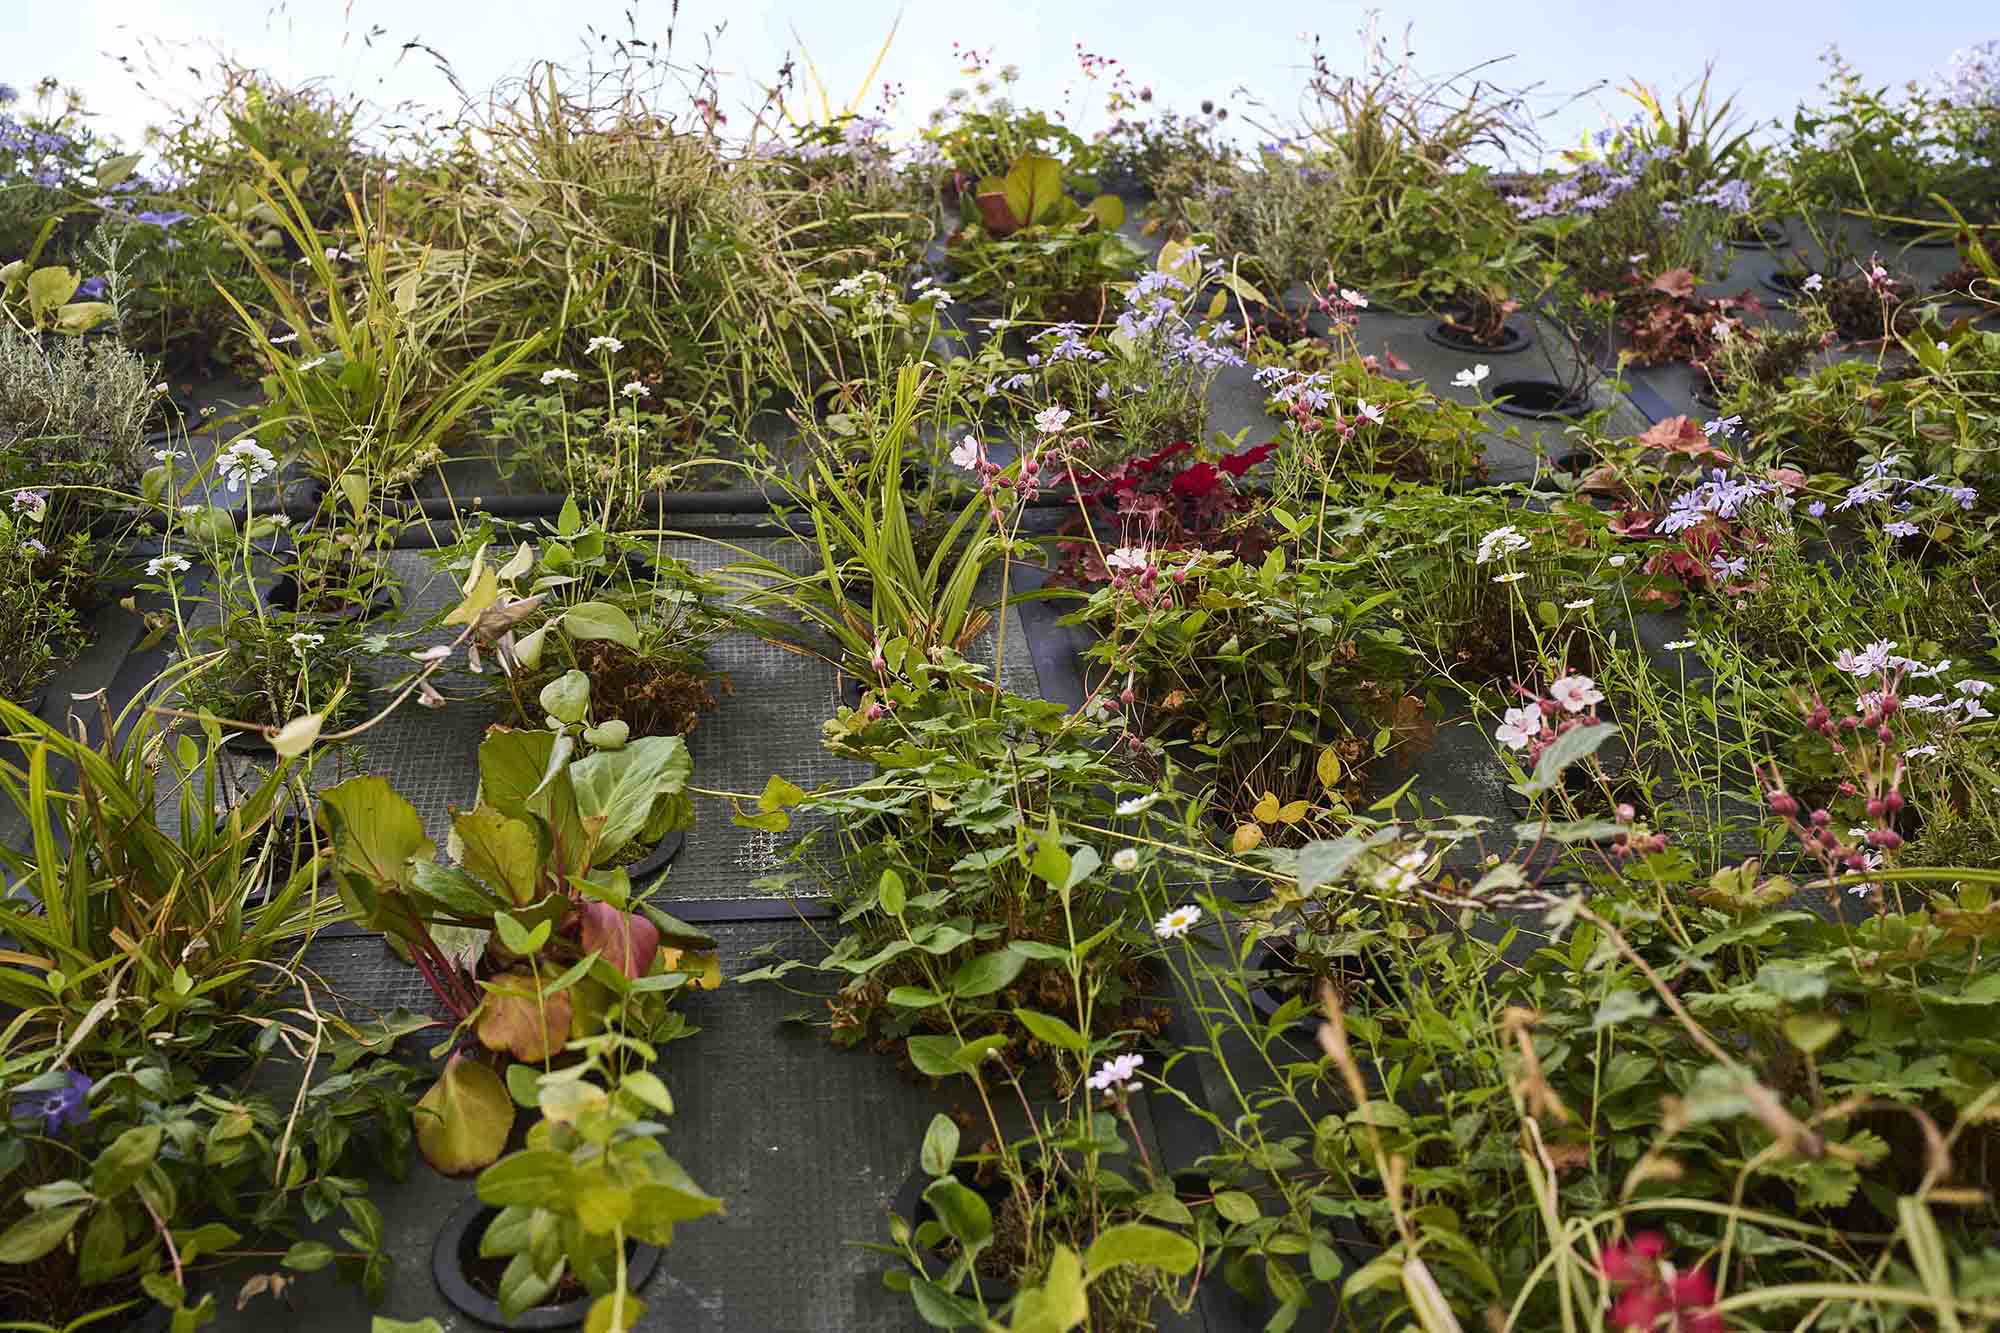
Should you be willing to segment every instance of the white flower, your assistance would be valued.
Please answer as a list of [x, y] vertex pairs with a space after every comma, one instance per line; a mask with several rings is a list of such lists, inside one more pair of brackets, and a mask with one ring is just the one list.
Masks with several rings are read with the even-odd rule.
[[1407, 892], [1420, 886], [1422, 882], [1420, 870], [1427, 858], [1427, 854], [1421, 846], [1398, 857], [1378, 870], [1373, 877], [1374, 888], [1391, 894]]
[[1542, 724], [1540, 710], [1533, 705], [1505, 710], [1501, 725], [1496, 729], [1495, 736], [1498, 741], [1515, 751], [1525, 750], [1531, 741], [1540, 734]]
[[1120, 816], [1129, 816], [1141, 813], [1150, 808], [1160, 799], [1160, 793], [1154, 792], [1140, 797], [1132, 798], [1122, 802], [1116, 808], [1115, 813]]
[[1146, 569], [1151, 563], [1149, 551], [1143, 547], [1120, 547], [1106, 557], [1106, 564], [1109, 569], [1138, 573]]
[[164, 395], [170, 392], [170, 387], [166, 382], [162, 381], [153, 385], [151, 391], [154, 395]]
[[1034, 419], [1038, 429], [1045, 434], [1054, 434], [1062, 431], [1070, 419], [1071, 415], [1068, 410], [1058, 405], [1052, 405], [1036, 415]]
[[322, 646], [325, 642], [325, 635], [305, 632], [296, 632], [289, 636], [287, 642], [302, 659], [309, 650]]
[[1579, 675], [1561, 677], [1550, 686], [1549, 693], [1567, 712], [1577, 713], [1604, 700], [1604, 696], [1590, 677]]
[[321, 355], [299, 364], [296, 368], [298, 372], [303, 373], [313, 370], [327, 363], [328, 357]]
[[1468, 369], [1462, 369], [1455, 374], [1452, 383], [1455, 387], [1466, 389], [1475, 388], [1490, 375], [1490, 367], [1482, 362]]
[[643, 384], [636, 380], [627, 383], [620, 388], [619, 392], [624, 396], [635, 400], [650, 397], [650, 390]]
[[1902, 753], [1904, 758], [1934, 757], [1940, 753], [1939, 747], [1932, 744], [1924, 744], [1905, 749]]
[[1490, 531], [1481, 538], [1476, 553], [1476, 564], [1489, 563], [1495, 559], [1529, 549], [1531, 542], [1513, 525], [1504, 525]]
[[1357, 411], [1360, 416], [1378, 425], [1384, 421], [1385, 417], [1384, 411], [1379, 405], [1371, 404], [1365, 400], [1357, 400]]
[[969, 434], [951, 451], [950, 459], [953, 464], [961, 469], [970, 470], [976, 468], [983, 458], [983, 445], [973, 436]]
[[540, 378], [540, 383], [545, 387], [560, 382], [576, 382], [579, 378], [578, 374], [571, 370], [563, 368], [553, 368], [543, 372]]
[[333, 262], [348, 261], [353, 258], [348, 252], [337, 247], [325, 247], [324, 252], [325, 259]]
[[1667, 650], [1677, 651], [1689, 649], [1696, 646], [1696, 641], [1690, 640], [1678, 640], [1665, 643], [1663, 647]]
[[623, 350], [624, 344], [618, 338], [606, 335], [599, 335], [590, 339], [585, 348], [585, 356], [595, 355], [601, 351], [615, 354]]
[[1564, 604], [1564, 609], [1573, 610], [1580, 610], [1595, 606], [1594, 598], [1586, 597], [1570, 601]]
[[1164, 939], [1179, 938], [1201, 921], [1203, 913], [1199, 906], [1187, 904], [1172, 909], [1154, 924], [1154, 931], [1157, 937]]
[[186, 456], [179, 450], [169, 448], [155, 451], [152, 456], [161, 464], [170, 464]]
[[1719, 320], [1712, 324], [1711, 333], [1718, 342], [1726, 342], [1730, 336], [1732, 330], [1728, 322], [1724, 320]]
[[1890, 656], [1898, 645], [1896, 641], [1875, 641], [1865, 646], [1859, 653], [1844, 648], [1837, 657], [1836, 666], [1842, 671], [1855, 676], [1873, 676], [1887, 669]]
[[1644, 262], [1649, 256], [1646, 252], [1634, 253], [1628, 256], [1628, 262], [1634, 265]]
[[1135, 848], [1126, 847], [1118, 850], [1110, 860], [1115, 870], [1128, 873], [1136, 869], [1139, 863], [1139, 854]]
[[1092, 1091], [1109, 1092], [1120, 1090], [1127, 1092], [1137, 1091], [1141, 1087], [1135, 1077], [1137, 1070], [1144, 1062], [1144, 1055], [1133, 1053], [1114, 1057], [1106, 1061], [1087, 1081]]
[[438, 661], [450, 656], [452, 650], [449, 645], [437, 645], [410, 654], [415, 661], [426, 663]]
[[280, 528], [287, 528], [292, 524], [292, 519], [288, 514], [277, 512], [266, 516], [273, 525]]
[[269, 342], [275, 346], [290, 344], [297, 341], [299, 336], [296, 332], [288, 332], [281, 335], [270, 337]]
[[1985, 695], [1994, 688], [1993, 684], [1987, 681], [1978, 679], [1966, 679], [1956, 683], [1955, 690], [1962, 695], [1972, 697], [1980, 697]]
[[242, 486], [254, 485], [272, 474], [276, 468], [276, 458], [252, 439], [245, 438], [234, 443], [217, 458], [229, 491], [234, 492]]
[[1492, 581], [1497, 584], [1510, 584], [1526, 578], [1526, 571], [1515, 571], [1495, 576]]
[[1816, 272], [1807, 276], [1801, 284], [1801, 289], [1806, 292], [1813, 293], [1819, 292], [1823, 285], [1823, 277]]
[[148, 576], [157, 578], [167, 574], [175, 574], [187, 571], [190, 567], [189, 561], [183, 557], [175, 554], [167, 554], [149, 560], [145, 567]]
[[1949, 355], [1950, 351], [1950, 344], [1943, 340], [1938, 340], [1935, 344], [1937, 350], [1942, 354]]
[[1629, 561], [1629, 556], [1622, 554], [1617, 554], [1608, 557], [1607, 563], [1613, 567], [1622, 567]]
[[1344, 303], [1359, 309], [1366, 309], [1369, 305], [1368, 298], [1363, 294], [1351, 289], [1340, 288], [1340, 298]]

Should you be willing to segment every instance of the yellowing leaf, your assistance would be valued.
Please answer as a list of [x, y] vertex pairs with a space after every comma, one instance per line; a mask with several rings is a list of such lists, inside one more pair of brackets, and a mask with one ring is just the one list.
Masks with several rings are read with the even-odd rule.
[[572, 1010], [568, 993], [537, 996], [535, 977], [523, 968], [504, 973], [486, 983], [486, 991], [475, 1030], [480, 1042], [491, 1051], [508, 1051], [523, 1063], [541, 1063], [568, 1041]]
[[1238, 826], [1231, 839], [1232, 850], [1237, 854], [1247, 853], [1260, 845], [1264, 839], [1264, 831], [1259, 824], [1247, 822]]
[[1253, 808], [1253, 817], [1261, 823], [1269, 823], [1278, 819], [1280, 804], [1274, 792], [1266, 791]]
[[1276, 821], [1288, 825], [1296, 823], [1305, 816], [1310, 808], [1310, 803], [1302, 799], [1288, 803], [1277, 812]]
[[514, 1120], [514, 1104], [499, 1076], [488, 1065], [454, 1054], [436, 1083], [420, 1098], [412, 1113], [419, 1150], [434, 1168], [446, 1175], [464, 1174], [493, 1164], [503, 1151]]
[[1329, 791], [1336, 790], [1342, 775], [1342, 768], [1338, 755], [1332, 747], [1327, 747], [1320, 752], [1316, 764], [1316, 774], [1323, 787]]

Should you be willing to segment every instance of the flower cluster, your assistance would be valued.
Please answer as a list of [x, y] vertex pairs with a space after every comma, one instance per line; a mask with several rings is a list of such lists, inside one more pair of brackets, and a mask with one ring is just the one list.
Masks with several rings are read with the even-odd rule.
[[1529, 763], [1536, 762], [1542, 751], [1560, 735], [1577, 727], [1597, 722], [1595, 707], [1605, 698], [1591, 677], [1580, 675], [1564, 675], [1550, 685], [1547, 699], [1519, 687], [1528, 701], [1524, 706], [1506, 709], [1494, 736], [1500, 743], [1517, 752], [1526, 752]]
[[1711, 1309], [1716, 1299], [1715, 1286], [1701, 1267], [1681, 1274], [1665, 1259], [1666, 1239], [1658, 1232], [1642, 1232], [1627, 1243], [1607, 1246], [1602, 1257], [1602, 1273], [1618, 1292], [1609, 1315], [1610, 1327], [1630, 1333], [1654, 1333], [1661, 1329], [1675, 1333], [1725, 1333], [1725, 1318]]

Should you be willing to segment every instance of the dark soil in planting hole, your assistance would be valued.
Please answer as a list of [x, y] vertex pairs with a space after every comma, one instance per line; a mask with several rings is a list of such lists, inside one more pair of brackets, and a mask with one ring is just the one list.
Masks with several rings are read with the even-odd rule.
[[1493, 386], [1490, 396], [1495, 400], [1496, 409], [1506, 415], [1536, 421], [1573, 420], [1581, 418], [1592, 409], [1587, 395], [1572, 394], [1566, 387], [1553, 381], [1534, 379], [1516, 379], [1501, 382]]
[[1800, 295], [1807, 275], [1787, 270], [1779, 270], [1765, 275], [1759, 279], [1760, 285], [1769, 291], [1788, 300], [1796, 298]]
[[1310, 1032], [1324, 1021], [1319, 998], [1320, 981], [1330, 983], [1344, 1008], [1365, 1008], [1396, 1001], [1402, 989], [1391, 972], [1375, 967], [1364, 957], [1349, 954], [1317, 959], [1302, 958], [1291, 939], [1273, 938], [1262, 941], [1250, 955], [1247, 972], [1266, 977], [1260, 984], [1253, 981], [1250, 996], [1252, 1006], [1267, 1023], [1289, 999], [1302, 998], [1308, 1006], [1298, 1025]]
[[397, 607], [396, 589], [386, 578], [379, 584], [368, 603], [313, 601], [304, 606], [299, 605], [300, 587], [292, 575], [284, 575], [272, 588], [266, 603], [273, 609], [297, 613], [308, 618], [335, 620], [370, 620], [389, 613]]
[[[1014, 1274], [1026, 1259], [1027, 1222], [1018, 1197], [1002, 1179], [963, 1182], [986, 1202], [993, 1219], [994, 1237], [973, 1266], [972, 1280], [987, 1304], [1004, 1303], [1015, 1295]], [[923, 1193], [933, 1181], [921, 1171], [913, 1174], [898, 1193], [894, 1206], [896, 1212], [914, 1228], [937, 1219]], [[925, 1261], [926, 1274], [933, 1282], [941, 1279], [958, 1253], [957, 1243], [947, 1236], [934, 1247], [917, 1247]]]
[[1782, 224], [1772, 221], [1763, 221], [1749, 234], [1732, 234], [1728, 239], [1728, 244], [1739, 249], [1777, 249], [1787, 241], [1787, 234]]
[[1440, 347], [1470, 355], [1508, 355], [1524, 351], [1532, 345], [1533, 338], [1525, 329], [1510, 321], [1503, 324], [1499, 341], [1493, 344], [1479, 339], [1467, 325], [1446, 318], [1425, 331], [1426, 340]]
[[[543, 1304], [531, 1308], [511, 1322], [503, 1318], [498, 1299], [499, 1285], [509, 1260], [481, 1258], [479, 1240], [500, 1210], [474, 1196], [470, 1197], [455, 1210], [440, 1233], [433, 1251], [433, 1274], [441, 1292], [452, 1306], [486, 1326], [509, 1329], [555, 1329], [581, 1325], [593, 1300], [585, 1287], [568, 1272]], [[640, 1290], [656, 1268], [662, 1253], [658, 1248], [631, 1241], [627, 1245], [627, 1281], [632, 1290]]]
[[[703, 713], [719, 707], [718, 693], [730, 693], [731, 687], [728, 677], [698, 672], [666, 660], [645, 657], [609, 640], [589, 640], [574, 643], [576, 666], [591, 678], [591, 716], [602, 719], [616, 718], [627, 723], [631, 739], [654, 736], [685, 736], [697, 729]], [[520, 685], [515, 721], [521, 726], [540, 727], [539, 692], [568, 668], [546, 666]]]

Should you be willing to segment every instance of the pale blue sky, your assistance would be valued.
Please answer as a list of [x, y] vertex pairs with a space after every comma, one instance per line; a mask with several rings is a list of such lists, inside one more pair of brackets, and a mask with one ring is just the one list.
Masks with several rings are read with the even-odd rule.
[[[906, 86], [905, 113], [913, 119], [959, 82], [952, 41], [986, 49], [1023, 70], [1022, 100], [1053, 103], [1078, 82], [1074, 46], [1116, 57], [1169, 104], [1189, 106], [1245, 86], [1282, 111], [1294, 107], [1302, 82], [1303, 32], [1317, 32], [1341, 68], [1353, 68], [1370, 6], [1358, 3], [1026, 0], [980, 5], [916, 0], [684, 0], [675, 51], [684, 59], [703, 52], [709, 28], [728, 20], [713, 44], [715, 65], [737, 79], [724, 93], [745, 99], [801, 38], [838, 98], [852, 94], [899, 13], [903, 19], [882, 74]], [[1614, 89], [1634, 75], [1666, 91], [1699, 77], [1705, 61], [1715, 61], [1717, 83], [1760, 119], [1784, 115], [1818, 83], [1820, 50], [1834, 42], [1876, 84], [1930, 77], [1957, 48], [2000, 34], [2000, 14], [1985, 0], [1943, 0], [1912, 6], [1850, 0], [1649, 0], [1645, 3], [1551, 0], [1510, 6], [1486, 0], [1415, 0], [1377, 9], [1392, 38], [1408, 25], [1421, 69], [1434, 74], [1509, 55], [1493, 72], [1508, 85], [1541, 84], [1551, 109], [1602, 80], [1609, 86], [1562, 111], [1554, 137], [1563, 142], [1627, 108]], [[47, 73], [84, 88], [106, 127], [130, 136], [151, 111], [113, 57], [138, 54], [140, 37], [162, 38], [167, 91], [211, 44], [291, 78], [322, 77], [385, 101], [449, 102], [451, 92], [420, 53], [397, 59], [403, 41], [422, 41], [446, 53], [467, 85], [478, 90], [538, 57], [577, 53], [587, 23], [622, 33], [628, 7], [645, 37], [665, 37], [668, 0], [289, 0], [0, 0], [0, 81], [22, 86]]]

